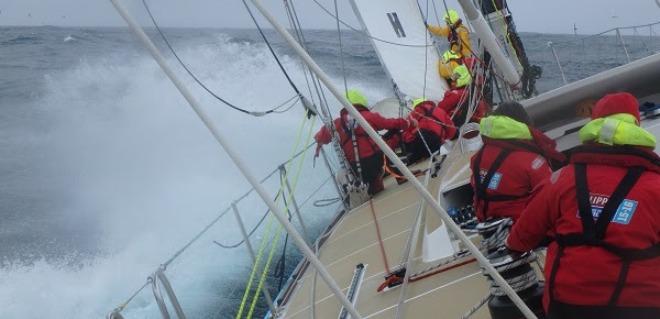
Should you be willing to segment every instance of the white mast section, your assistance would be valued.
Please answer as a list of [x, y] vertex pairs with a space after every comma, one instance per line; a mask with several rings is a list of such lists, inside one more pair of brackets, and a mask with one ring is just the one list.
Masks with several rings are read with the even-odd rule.
[[521, 80], [521, 77], [518, 71], [506, 55], [504, 50], [501, 46], [499, 42], [483, 16], [471, 0], [458, 0], [468, 21], [473, 28], [475, 33], [493, 58], [498, 69], [503, 75], [506, 81], [512, 86], [518, 86]]
[[146, 34], [142, 28], [119, 2], [119, 0], [110, 0], [118, 12], [127, 23], [129, 27], [135, 34], [150, 53], [162, 69], [186, 100], [194, 111], [244, 176], [253, 187], [291, 237], [296, 245], [316, 269], [331, 290], [354, 319], [358, 319], [362, 318], [353, 305], [346, 297], [325, 267], [306, 243], [304, 239], [270, 197], [269, 193], [266, 190], [249, 170], [245, 163], [201, 107], [199, 103], [167, 64], [163, 56]]
[[354, 106], [350, 103], [344, 95], [343, 90], [338, 89], [332, 82], [328, 75], [322, 70], [293, 37], [275, 18], [263, 5], [261, 0], [251, 0], [254, 5], [271, 24], [279, 34], [283, 37], [299, 56], [319, 78], [336, 98], [374, 141], [384, 153], [396, 166], [413, 186], [421, 196], [432, 208], [448, 227], [464, 244], [481, 265], [501, 288], [505, 291], [507, 295], [520, 310], [527, 319], [537, 319], [537, 317], [491, 264], [478, 248], [467, 236], [438, 203], [435, 199], [387, 144], [381, 137], [371, 126]]

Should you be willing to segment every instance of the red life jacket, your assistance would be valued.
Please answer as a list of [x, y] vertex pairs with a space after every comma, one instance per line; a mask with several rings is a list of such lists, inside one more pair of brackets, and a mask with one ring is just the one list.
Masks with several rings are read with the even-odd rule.
[[424, 130], [429, 131], [438, 136], [441, 142], [455, 135], [456, 129], [448, 115], [443, 109], [439, 108], [431, 101], [424, 101], [415, 107], [411, 115], [414, 119], [418, 120], [418, 128], [410, 127], [403, 133], [403, 141], [409, 143], [416, 139], [418, 130]]
[[[334, 120], [333, 124], [339, 136], [339, 142], [346, 157], [350, 162], [355, 162], [354, 148], [352, 140], [352, 134], [355, 134], [358, 150], [358, 154], [361, 159], [369, 157], [380, 152], [380, 150], [376, 144], [358, 124], [353, 129], [353, 121], [349, 119], [348, 112], [343, 108], [340, 113], [340, 117]], [[369, 111], [366, 107], [359, 106], [358, 109], [360, 113], [371, 126], [377, 131], [389, 129], [397, 129], [402, 130], [408, 128], [408, 121], [404, 119], [390, 119], [382, 117], [379, 113]], [[328, 128], [324, 126], [320, 130], [315, 136], [315, 139], [319, 145], [331, 143], [332, 136]]]
[[552, 312], [558, 309], [584, 311], [585, 307], [603, 314], [600, 318], [660, 318], [660, 215], [656, 203], [660, 195], [660, 158], [651, 151], [639, 148], [586, 145], [573, 151], [570, 165], [557, 172], [542, 185], [511, 232], [506, 244], [513, 250], [524, 251], [534, 247], [548, 233], [556, 238], [556, 242], [551, 243], [547, 252], [545, 272], [547, 282], [543, 305]]
[[475, 214], [480, 221], [484, 221], [490, 218], [511, 217], [515, 222], [521, 214], [534, 187], [550, 175], [551, 171], [542, 151], [532, 142], [520, 140], [497, 140], [483, 137], [484, 145], [473, 157], [471, 161], [472, 175], [471, 183], [474, 190], [474, 202]]

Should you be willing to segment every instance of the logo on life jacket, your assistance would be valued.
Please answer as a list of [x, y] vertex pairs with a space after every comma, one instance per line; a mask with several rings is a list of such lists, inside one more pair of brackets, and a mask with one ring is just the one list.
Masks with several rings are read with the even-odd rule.
[[[493, 190], [497, 190], [503, 176], [500, 172], [496, 172], [491, 179], [487, 187], [488, 189]], [[480, 181], [483, 182], [487, 172], [486, 170], [480, 170]]]
[[[638, 205], [638, 202], [634, 200], [624, 199], [619, 206], [616, 211], [616, 212], [612, 218], [612, 222], [624, 225], [628, 225], [630, 222], [635, 212]], [[604, 195], [596, 194], [591, 193], [589, 197], [592, 209], [592, 215], [596, 221], [597, 220], [604, 208], [610, 197]], [[580, 218], [578, 211], [577, 217]]]

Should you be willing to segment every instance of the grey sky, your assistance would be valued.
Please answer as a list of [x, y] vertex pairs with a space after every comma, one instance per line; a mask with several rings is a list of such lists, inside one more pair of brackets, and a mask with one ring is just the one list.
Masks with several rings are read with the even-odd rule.
[[[573, 23], [576, 23], [580, 33], [594, 33], [616, 26], [639, 24], [660, 21], [660, 8], [656, 0], [515, 0], [508, 0], [519, 30], [552, 33], [573, 33]], [[75, 26], [122, 26], [122, 22], [108, 0], [0, 0], [0, 25], [52, 25]], [[197, 27], [248, 27], [252, 26], [240, 0], [149, 0], [152, 9], [163, 25]], [[334, 28], [334, 21], [324, 13], [310, 0], [295, 1], [303, 25], [308, 28]], [[122, 0], [125, 5], [146, 24], [140, 0]], [[341, 16], [351, 24], [357, 25], [347, 0], [340, 0]], [[284, 21], [282, 1], [274, 0], [266, 0], [274, 10]], [[332, 0], [318, 0], [332, 9]], [[457, 7], [454, 0], [447, 0], [450, 6]], [[441, 6], [441, 0], [435, 0]]]

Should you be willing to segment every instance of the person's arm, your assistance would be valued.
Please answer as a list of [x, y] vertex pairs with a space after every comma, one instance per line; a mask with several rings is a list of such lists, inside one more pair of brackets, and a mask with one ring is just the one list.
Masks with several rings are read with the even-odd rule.
[[445, 26], [439, 26], [429, 25], [428, 28], [429, 32], [430, 32], [434, 35], [441, 37], [445, 37], [449, 35], [450, 30], [449, 27]]
[[526, 207], [520, 217], [513, 226], [506, 242], [506, 246], [511, 250], [519, 252], [523, 252], [531, 250], [539, 246], [544, 240], [553, 226], [560, 213], [559, 208], [558, 188], [552, 183], [550, 179], [546, 179], [534, 190], [531, 200]]
[[314, 137], [316, 142], [321, 145], [329, 144], [331, 142], [332, 138], [330, 131], [326, 126], [322, 126], [319, 131], [318, 131]]
[[368, 118], [366, 118], [370, 125], [377, 131], [389, 129], [397, 129], [402, 130], [406, 129], [411, 125], [410, 121], [405, 119], [399, 118], [386, 118], [376, 112], [371, 112]]
[[444, 95], [443, 99], [438, 104], [438, 108], [440, 108], [446, 112], [447, 114], [451, 114], [451, 113], [456, 107], [460, 99], [461, 94], [460, 94], [455, 90], [450, 90], [452, 91], [447, 91]]

